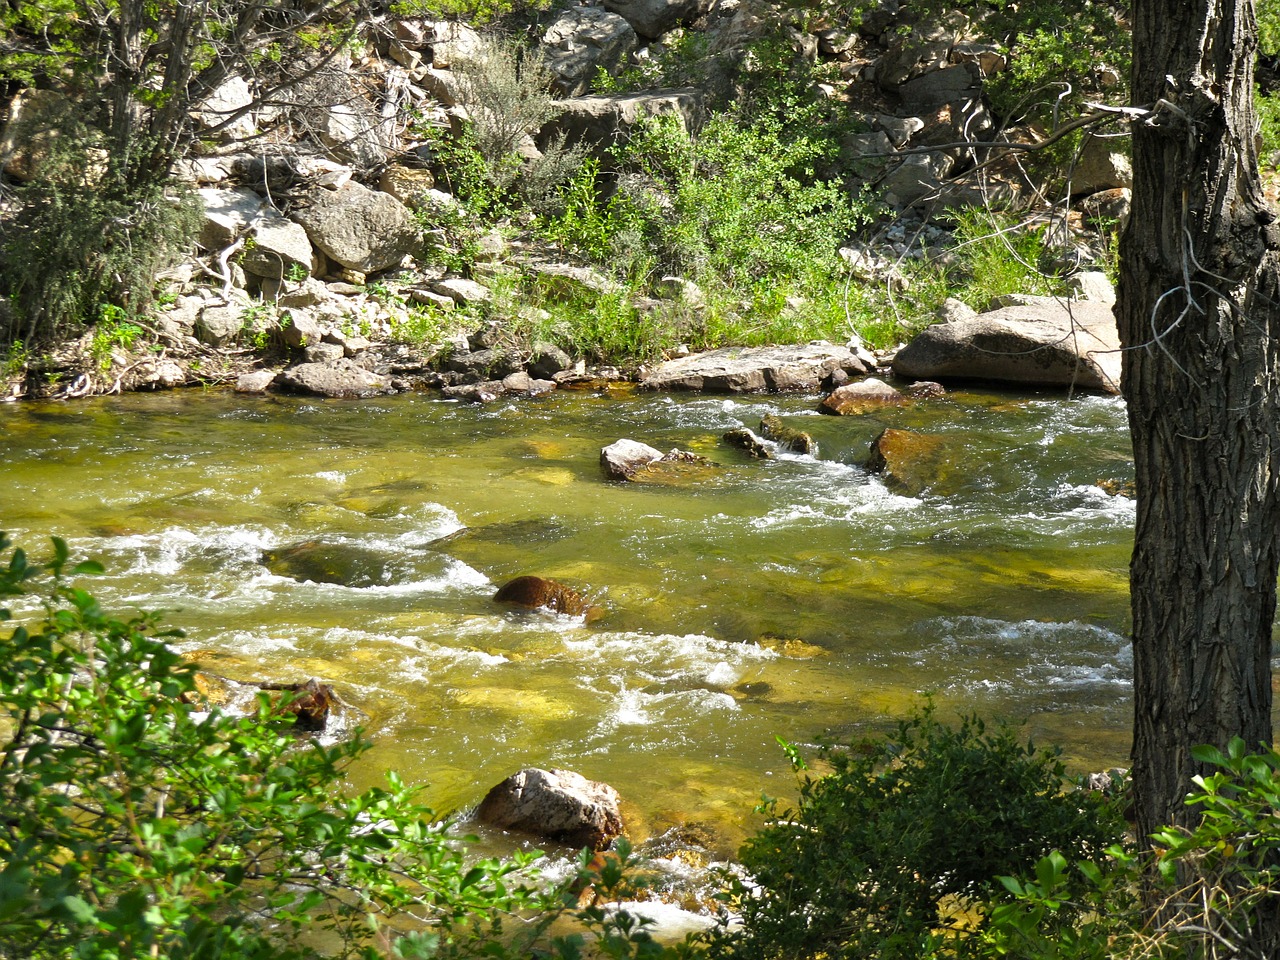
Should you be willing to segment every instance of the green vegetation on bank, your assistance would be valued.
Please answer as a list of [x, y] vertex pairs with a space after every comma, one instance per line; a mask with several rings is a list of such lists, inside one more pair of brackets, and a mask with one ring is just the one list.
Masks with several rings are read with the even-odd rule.
[[[628, 872], [636, 864], [626, 843], [592, 870], [584, 852], [579, 875], [562, 887], [545, 883], [526, 854], [507, 861], [479, 858], [393, 774], [385, 787], [351, 792], [342, 776], [369, 746], [362, 736], [331, 746], [298, 736], [278, 707], [264, 698], [253, 716], [228, 715], [202, 700], [196, 669], [167, 645], [179, 635], [145, 612], [117, 619], [72, 581], [102, 569], [92, 561], [73, 565], [66, 545], [54, 539], [52, 559], [37, 563], [0, 536], [0, 858], [0, 957], [99, 960], [343, 957], [380, 958], [516, 957], [756, 960], [816, 957], [1101, 960], [1106, 957], [1215, 957], [1244, 945], [1259, 912], [1274, 909], [1274, 887], [1280, 882], [1279, 753], [1250, 753], [1238, 739], [1225, 752], [1199, 747], [1195, 757], [1216, 771], [1198, 780], [1190, 802], [1203, 816], [1189, 829], [1166, 829], [1143, 843], [1123, 839], [1122, 790], [1106, 796], [1072, 787], [1056, 754], [970, 716], [949, 727], [927, 705], [888, 735], [824, 747], [809, 761], [786, 745], [801, 780], [794, 810], [766, 798], [767, 825], [741, 850], [744, 873], [725, 874], [723, 925], [679, 944], [659, 944], [635, 916], [578, 900], [583, 887], [594, 886], [597, 904], [645, 897]], [[1139, 908], [1143, 892], [1164, 905], [1154, 926]]]

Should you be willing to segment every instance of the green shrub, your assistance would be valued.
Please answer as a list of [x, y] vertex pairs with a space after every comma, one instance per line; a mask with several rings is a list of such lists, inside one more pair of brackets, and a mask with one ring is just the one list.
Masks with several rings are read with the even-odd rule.
[[981, 720], [966, 716], [955, 728], [939, 723], [929, 705], [899, 726], [895, 736], [822, 749], [821, 759], [833, 772], [801, 781], [799, 807], [781, 811], [770, 801], [771, 823], [747, 843], [740, 856], [760, 888], [737, 901], [745, 923], [742, 935], [721, 940], [716, 950], [733, 957], [919, 958], [939, 949], [949, 932], [939, 909], [961, 913], [954, 926], [982, 926], [984, 906], [1002, 890], [998, 876], [1029, 872], [1040, 858], [1057, 849], [1076, 859], [1092, 858], [1120, 836], [1123, 825], [1113, 808], [1096, 794], [1065, 790], [1064, 768], [1055, 752], [1023, 745], [1007, 727], [989, 734]]
[[18, 201], [17, 215], [6, 221], [0, 239], [4, 248], [0, 285], [13, 299], [15, 318], [11, 325], [12, 337], [33, 344], [73, 336], [99, 319], [103, 306], [142, 316], [152, 301], [156, 273], [173, 261], [194, 234], [198, 221], [193, 200], [179, 189], [155, 185], [131, 186], [120, 169], [94, 169], [88, 156], [59, 156], [39, 179], [14, 190]]
[[[599, 866], [583, 851], [576, 876], [560, 888], [538, 885], [531, 852], [506, 861], [472, 858], [446, 822], [418, 801], [416, 791], [389, 774], [387, 786], [349, 795], [343, 788], [344, 772], [369, 746], [360, 734], [333, 747], [295, 734], [290, 716], [263, 696], [255, 716], [230, 716], [202, 703], [195, 667], [168, 648], [177, 631], [163, 630], [153, 613], [116, 620], [66, 578], [102, 572], [93, 561], [70, 566], [67, 545], [55, 537], [52, 562], [34, 563], [0, 532], [0, 621], [11, 628], [0, 640], [0, 957], [30, 960], [312, 960], [317, 957], [522, 960], [528, 957], [676, 960], [690, 955], [687, 945], [667, 947], [654, 942], [643, 919], [578, 903], [579, 892], [592, 887], [599, 901], [643, 897], [626, 841]], [[43, 603], [16, 625], [9, 603], [34, 591], [44, 593]]]

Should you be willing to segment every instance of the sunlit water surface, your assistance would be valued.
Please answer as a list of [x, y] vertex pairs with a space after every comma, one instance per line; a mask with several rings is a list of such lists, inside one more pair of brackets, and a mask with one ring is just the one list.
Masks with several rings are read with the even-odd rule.
[[[815, 396], [756, 397], [569, 395], [479, 407], [416, 394], [356, 403], [187, 392], [56, 405], [0, 404], [0, 526], [38, 555], [49, 533], [67, 537], [75, 556], [100, 558], [108, 574], [90, 585], [110, 609], [161, 608], [211, 670], [240, 678], [329, 681], [363, 714], [375, 745], [354, 778], [371, 783], [394, 767], [438, 810], [466, 812], [490, 786], [525, 765], [566, 767], [615, 785], [626, 801], [632, 836], [655, 847], [696, 838], [715, 856], [730, 855], [755, 822], [750, 811], [762, 792], [787, 797], [795, 783], [776, 738], [804, 743], [886, 729], [931, 690], [944, 714], [970, 710], [1023, 722], [1036, 740], [1057, 742], [1078, 771], [1125, 762], [1131, 716], [1130, 653], [1125, 634], [1133, 502], [1097, 484], [1132, 477], [1123, 406], [1118, 399], [972, 392], [861, 417], [820, 417]], [[369, 548], [385, 559], [385, 585], [354, 588], [275, 576], [261, 563], [262, 552], [314, 538]], [[870, 441], [887, 425], [944, 436], [946, 455], [933, 488], [917, 498], [897, 495], [863, 469]], [[720, 465], [687, 484], [618, 484], [602, 478], [599, 448], [621, 437], [696, 451]], [[597, 623], [501, 608], [491, 600], [499, 584], [524, 573], [560, 579], [595, 600], [607, 613]], [[757, 428], [764, 413], [814, 434], [820, 454], [754, 462], [718, 440], [731, 427]]]

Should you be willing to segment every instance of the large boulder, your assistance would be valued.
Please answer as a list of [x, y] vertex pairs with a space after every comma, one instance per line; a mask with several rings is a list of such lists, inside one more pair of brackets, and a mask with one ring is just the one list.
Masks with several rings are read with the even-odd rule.
[[635, 31], [622, 16], [594, 6], [576, 5], [565, 10], [545, 32], [540, 50], [544, 64], [554, 77], [552, 88], [559, 96], [576, 97], [586, 93], [601, 67], [611, 74], [618, 73], [628, 57], [637, 47], [638, 39]]
[[348, 182], [339, 190], [314, 189], [307, 194], [307, 205], [295, 211], [291, 217], [304, 228], [313, 245], [333, 261], [348, 269], [367, 274], [397, 266], [419, 243], [419, 229], [411, 211], [389, 194], [373, 191], [355, 182]]
[[610, 158], [610, 149], [619, 143], [627, 141], [634, 127], [646, 117], [676, 115], [687, 129], [692, 131], [701, 126], [705, 111], [703, 94], [694, 87], [663, 90], [579, 97], [555, 102], [560, 114], [541, 128], [537, 136], [538, 146], [543, 149], [563, 137], [565, 145], [570, 147], [580, 144], [594, 151], [598, 159], [607, 162]]
[[607, 9], [621, 15], [632, 25], [637, 33], [647, 38], [656, 39], [679, 24], [697, 19], [711, 8], [712, 0], [605, 0], [604, 5]]
[[369, 371], [348, 359], [336, 359], [329, 362], [306, 362], [289, 367], [282, 372], [276, 382], [279, 388], [286, 391], [335, 398], [362, 398], [395, 392], [386, 378]]
[[892, 364], [895, 375], [914, 380], [979, 380], [1045, 386], [1065, 386], [1117, 394], [1120, 389], [1121, 348], [1111, 305], [1088, 301], [1063, 301], [1047, 298], [1027, 298], [1030, 302], [982, 313], [974, 318], [929, 326], [897, 354]]
[[589, 780], [573, 771], [530, 768], [516, 773], [491, 789], [478, 807], [476, 815], [480, 821], [504, 829], [513, 829], [577, 847], [588, 847], [594, 850], [604, 850], [623, 830], [618, 791], [606, 784]]
[[847, 347], [824, 344], [795, 346], [748, 348], [725, 348], [666, 361], [656, 367], [641, 382], [642, 389], [659, 390], [690, 390], [737, 393], [771, 391], [816, 390], [837, 370], [850, 375], [861, 375], [868, 372], [866, 365]]

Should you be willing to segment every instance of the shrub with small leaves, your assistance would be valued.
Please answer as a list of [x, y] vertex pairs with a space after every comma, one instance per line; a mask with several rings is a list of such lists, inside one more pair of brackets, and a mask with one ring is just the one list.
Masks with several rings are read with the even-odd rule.
[[[772, 822], [744, 846], [741, 859], [760, 887], [739, 899], [745, 931], [720, 941], [717, 953], [743, 958], [816, 956], [913, 960], [930, 954], [957, 931], [979, 929], [985, 920], [980, 907], [1003, 892], [998, 876], [1030, 872], [1040, 859], [1056, 849], [1075, 859], [1090, 859], [1118, 839], [1124, 826], [1114, 808], [1099, 795], [1067, 789], [1063, 766], [1055, 752], [1024, 744], [1005, 726], [991, 732], [972, 715], [953, 727], [939, 722], [928, 705], [888, 737], [822, 749], [820, 760], [833, 771], [825, 776], [803, 778], [798, 808], [779, 811], [774, 801], [766, 806]], [[803, 765], [793, 748], [793, 762]]]

